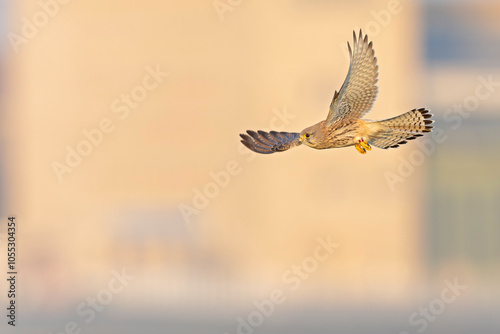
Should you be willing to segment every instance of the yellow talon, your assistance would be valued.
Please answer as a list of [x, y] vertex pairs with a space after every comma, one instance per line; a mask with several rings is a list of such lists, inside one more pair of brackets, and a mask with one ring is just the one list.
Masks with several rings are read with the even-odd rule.
[[361, 144], [355, 144], [355, 148], [359, 151], [358, 152], [362, 154], [366, 154], [366, 152], [365, 148], [360, 145]]
[[365, 141], [361, 141], [360, 144], [364, 149], [369, 151], [371, 150], [371, 146], [366, 142]]

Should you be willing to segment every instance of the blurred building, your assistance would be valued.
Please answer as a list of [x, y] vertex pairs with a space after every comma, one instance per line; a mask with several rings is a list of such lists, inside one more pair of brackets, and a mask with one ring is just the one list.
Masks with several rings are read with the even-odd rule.
[[499, 49], [500, 36], [497, 15], [500, 5], [494, 2], [478, 4], [465, 2], [458, 4], [448, 3], [431, 3], [425, 7], [425, 16], [426, 64], [428, 83], [426, 90], [429, 102], [441, 114], [437, 124], [446, 134], [446, 140], [436, 148], [436, 153], [431, 160], [429, 190], [429, 218], [425, 227], [427, 262], [430, 272], [435, 273], [447, 268], [462, 268], [472, 275], [471, 279], [489, 286], [498, 282], [499, 272], [497, 264], [500, 257], [500, 249], [497, 241], [500, 234], [500, 213], [498, 205], [500, 201], [500, 182], [496, 172], [500, 157], [498, 148], [490, 145], [500, 125], [499, 113], [500, 97], [497, 90], [500, 86]]

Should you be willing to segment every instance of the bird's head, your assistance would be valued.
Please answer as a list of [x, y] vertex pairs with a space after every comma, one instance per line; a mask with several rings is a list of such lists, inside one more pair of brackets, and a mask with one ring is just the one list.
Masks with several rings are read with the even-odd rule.
[[308, 127], [301, 131], [300, 135], [300, 139], [301, 143], [311, 147], [315, 147], [321, 142], [323, 137], [323, 133], [321, 130], [322, 122], [315, 125]]

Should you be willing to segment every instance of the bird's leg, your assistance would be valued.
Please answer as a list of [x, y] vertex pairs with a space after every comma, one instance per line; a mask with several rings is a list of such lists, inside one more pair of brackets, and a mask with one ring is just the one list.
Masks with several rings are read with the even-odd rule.
[[362, 138], [359, 140], [359, 144], [355, 144], [356, 149], [362, 154], [366, 154], [367, 149], [369, 151], [371, 150], [371, 146]]
[[359, 142], [360, 145], [366, 150], [370, 151], [371, 149], [371, 147], [368, 142], [364, 141], [363, 137]]
[[359, 144], [355, 144], [355, 148], [357, 149], [359, 153], [364, 154], [366, 154], [366, 150]]

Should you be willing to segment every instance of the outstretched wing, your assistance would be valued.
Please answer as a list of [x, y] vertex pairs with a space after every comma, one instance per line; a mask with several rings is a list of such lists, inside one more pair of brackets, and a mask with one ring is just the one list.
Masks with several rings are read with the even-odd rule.
[[361, 29], [357, 40], [355, 32], [353, 32], [353, 52], [348, 42], [348, 46], [350, 57], [350, 67], [346, 78], [339, 92], [335, 92], [326, 121], [328, 125], [346, 118], [360, 118], [370, 110], [376, 98], [378, 91], [377, 83], [378, 71], [377, 59], [374, 55], [374, 51], [372, 47], [372, 42], [368, 42], [367, 34], [363, 37]]
[[279, 132], [274, 131], [268, 132], [259, 130], [258, 132], [248, 130], [246, 134], [240, 134], [242, 139], [241, 141], [246, 147], [255, 152], [263, 154], [269, 154], [284, 151], [301, 144], [299, 133]]

